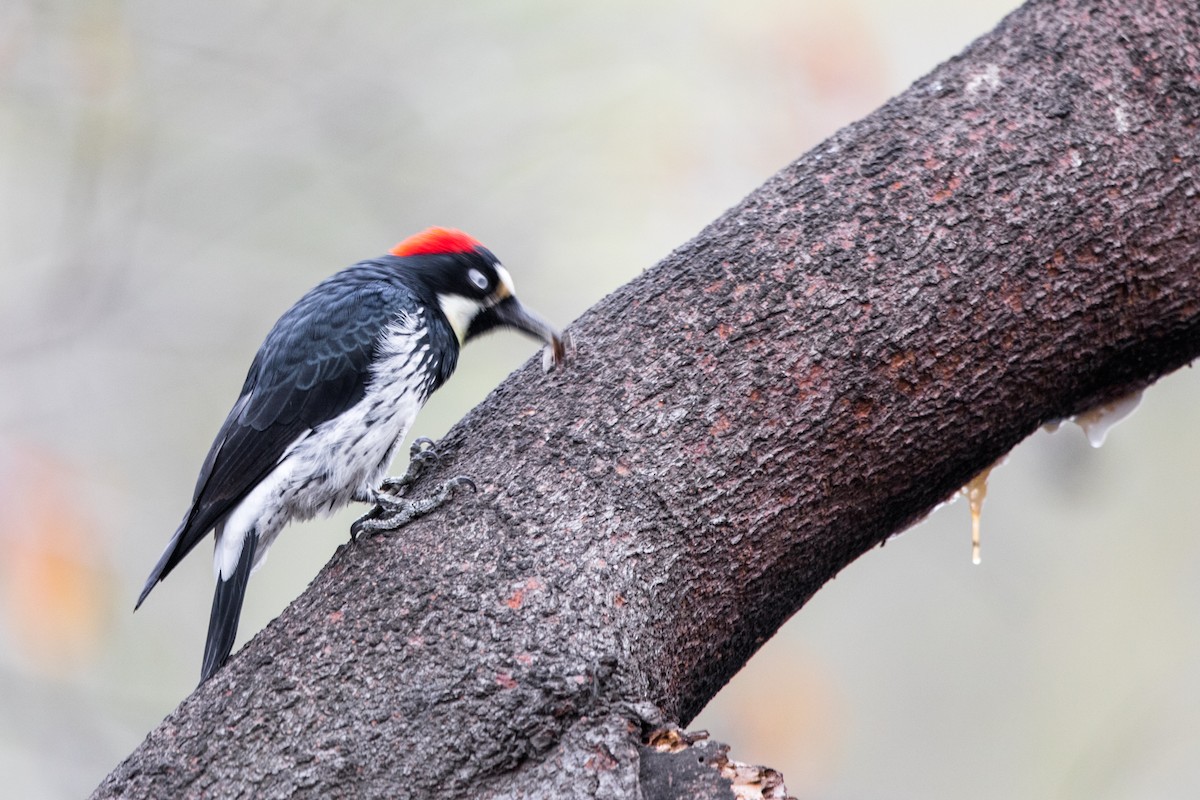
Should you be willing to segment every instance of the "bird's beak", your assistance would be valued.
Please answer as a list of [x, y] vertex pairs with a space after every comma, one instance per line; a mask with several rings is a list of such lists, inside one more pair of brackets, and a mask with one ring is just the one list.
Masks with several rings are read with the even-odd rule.
[[479, 313], [472, 322], [466, 336], [467, 340], [492, 328], [502, 326], [516, 329], [549, 345], [556, 365], [562, 366], [565, 355], [565, 348], [559, 332], [537, 314], [520, 303], [515, 296], [509, 295], [501, 301]]

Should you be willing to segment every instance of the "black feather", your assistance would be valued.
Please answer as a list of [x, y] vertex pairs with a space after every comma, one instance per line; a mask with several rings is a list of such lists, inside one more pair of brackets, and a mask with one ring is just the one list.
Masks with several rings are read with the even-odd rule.
[[258, 543], [258, 533], [253, 529], [246, 535], [234, 573], [227, 578], [217, 578], [202, 665], [201, 683], [205, 682], [227, 661], [235, 642], [241, 610]]

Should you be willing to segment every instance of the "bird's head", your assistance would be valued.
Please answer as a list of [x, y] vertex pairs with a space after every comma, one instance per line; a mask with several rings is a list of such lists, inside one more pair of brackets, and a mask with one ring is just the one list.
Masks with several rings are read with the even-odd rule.
[[556, 363], [562, 364], [564, 348], [558, 332], [547, 322], [519, 302], [515, 295], [512, 278], [496, 257], [478, 241], [461, 231], [442, 228], [430, 228], [401, 242], [390, 250], [392, 255], [405, 259], [452, 327], [460, 344], [497, 327], [510, 327], [521, 331], [550, 345]]

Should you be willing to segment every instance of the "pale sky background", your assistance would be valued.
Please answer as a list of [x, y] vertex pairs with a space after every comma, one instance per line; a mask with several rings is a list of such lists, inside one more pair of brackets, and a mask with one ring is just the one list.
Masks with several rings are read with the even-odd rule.
[[[994, 25], [1017, 4], [1003, 0], [663, 2], [242, 3], [13, 0], [0, 6], [0, 558], [0, 769], [7, 796], [31, 799], [85, 796], [195, 685], [211, 596], [211, 562], [202, 546], [132, 615], [135, 595], [185, 509], [198, 468], [264, 333], [287, 306], [321, 278], [432, 223], [468, 229], [510, 266], [524, 300], [561, 325], [667, 253], [786, 164], [846, 123], [866, 114]], [[792, 794], [807, 799], [1200, 797], [1200, 567], [1194, 478], [1200, 463], [1200, 380], [1190, 368], [1162, 381], [1098, 451], [1073, 427], [1027, 440], [994, 472], [983, 514], [983, 565], [971, 566], [966, 504], [953, 504], [848, 568], [782, 630], [693, 724], [732, 744], [734, 758], [782, 769]], [[331, 520], [288, 528], [251, 584], [240, 640], [244, 642], [301, 592], [344, 538], [355, 508]], [[413, 435], [439, 436], [536, 348], [522, 337], [501, 333], [465, 350], [457, 375], [422, 414]]]

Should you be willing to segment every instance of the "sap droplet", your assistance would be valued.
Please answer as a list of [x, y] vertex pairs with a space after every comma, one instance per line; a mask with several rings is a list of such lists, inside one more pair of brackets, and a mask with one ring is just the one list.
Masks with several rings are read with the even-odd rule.
[[972, 539], [972, 563], [978, 566], [981, 562], [980, 527], [982, 505], [987, 493], [987, 480], [995, 464], [983, 470], [968, 482], [960, 491], [967, 498], [970, 509], [972, 525], [971, 533]]
[[1119, 422], [1131, 414], [1139, 405], [1142, 395], [1141, 389], [1113, 401], [1098, 405], [1072, 418], [1075, 423], [1082, 429], [1092, 447], [1099, 448], [1104, 442], [1109, 431]]

